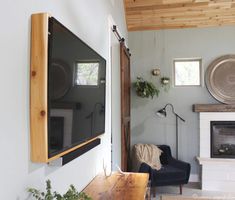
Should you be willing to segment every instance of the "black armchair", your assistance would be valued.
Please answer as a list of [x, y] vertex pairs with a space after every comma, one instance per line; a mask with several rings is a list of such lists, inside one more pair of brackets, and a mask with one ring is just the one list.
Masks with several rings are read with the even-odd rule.
[[182, 194], [182, 185], [188, 183], [190, 172], [191, 167], [190, 164], [176, 159], [172, 157], [171, 150], [169, 146], [165, 145], [160, 145], [158, 146], [163, 152], [160, 157], [161, 165], [162, 163], [162, 168], [159, 170], [152, 169], [148, 164], [144, 163], [142, 163], [139, 169], [139, 172], [148, 173], [149, 173], [149, 178], [151, 181], [151, 187], [160, 186], [175, 185], [179, 185], [180, 187], [180, 194]]

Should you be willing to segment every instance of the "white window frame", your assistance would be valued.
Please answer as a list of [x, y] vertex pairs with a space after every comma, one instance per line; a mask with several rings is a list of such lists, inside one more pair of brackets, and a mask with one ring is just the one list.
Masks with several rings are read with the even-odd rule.
[[[202, 58], [185, 58], [181, 59], [183, 58], [177, 59], [179, 58], [173, 60], [173, 86], [176, 87], [202, 87], [203, 85], [203, 73], [202, 62]], [[176, 85], [175, 69], [175, 63], [178, 62], [185, 62], [183, 61], [187, 62], [194, 61], [199, 61], [199, 75], [200, 81], [199, 79], [200, 84], [198, 85]]]

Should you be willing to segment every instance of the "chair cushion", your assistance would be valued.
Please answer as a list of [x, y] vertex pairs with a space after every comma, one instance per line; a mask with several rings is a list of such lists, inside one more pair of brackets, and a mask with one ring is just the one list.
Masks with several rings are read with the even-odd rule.
[[153, 186], [174, 185], [180, 184], [184, 182], [187, 178], [187, 176], [186, 171], [184, 171], [182, 170], [169, 165], [163, 165], [161, 169], [162, 170], [152, 170], [152, 175], [153, 177], [151, 178]]

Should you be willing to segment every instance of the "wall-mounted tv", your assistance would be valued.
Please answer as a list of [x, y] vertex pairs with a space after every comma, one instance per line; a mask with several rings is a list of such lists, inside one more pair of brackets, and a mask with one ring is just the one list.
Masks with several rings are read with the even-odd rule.
[[54, 18], [50, 16], [49, 20], [48, 49], [48, 133], [48, 145], [49, 149], [48, 154], [49, 158], [61, 152], [99, 135], [105, 132], [105, 85], [106, 63], [105, 59], [96, 52]]

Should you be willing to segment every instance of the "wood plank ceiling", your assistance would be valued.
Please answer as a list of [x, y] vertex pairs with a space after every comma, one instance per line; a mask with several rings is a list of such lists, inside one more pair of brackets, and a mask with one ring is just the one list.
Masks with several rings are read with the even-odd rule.
[[184, 28], [205, 27], [215, 26], [230, 25], [235, 25], [235, 0], [124, 0], [125, 6], [127, 26], [129, 31], [149, 30], [168, 29]]

